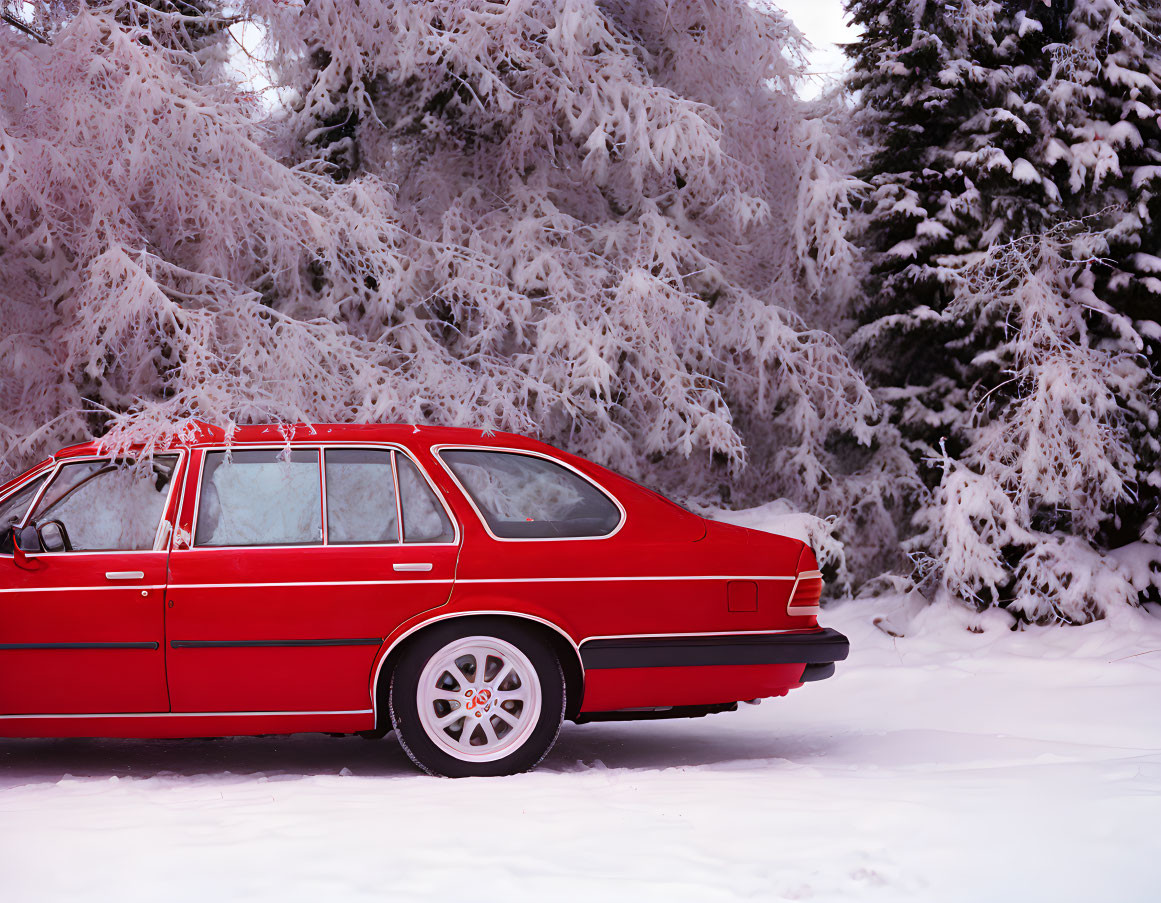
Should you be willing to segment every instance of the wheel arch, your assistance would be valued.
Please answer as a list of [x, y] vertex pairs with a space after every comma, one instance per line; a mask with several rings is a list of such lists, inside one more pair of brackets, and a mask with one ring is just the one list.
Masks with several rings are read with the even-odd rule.
[[371, 681], [372, 705], [377, 729], [387, 726], [387, 694], [390, 677], [395, 664], [407, 645], [427, 630], [451, 620], [474, 619], [500, 619], [513, 621], [534, 629], [555, 650], [565, 676], [566, 698], [566, 719], [574, 719], [580, 711], [584, 690], [584, 671], [578, 646], [560, 626], [546, 619], [531, 615], [503, 610], [474, 610], [446, 613], [429, 618], [409, 628], [393, 639], [384, 654], [379, 657]]

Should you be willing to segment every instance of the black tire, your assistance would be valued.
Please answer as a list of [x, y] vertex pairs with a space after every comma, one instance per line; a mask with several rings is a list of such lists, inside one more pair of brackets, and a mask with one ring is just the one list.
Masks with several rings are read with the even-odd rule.
[[[562, 667], [553, 649], [531, 629], [517, 622], [499, 618], [480, 617], [448, 620], [424, 631], [407, 643], [392, 672], [388, 697], [391, 723], [402, 748], [419, 768], [431, 775], [447, 777], [496, 776], [516, 774], [534, 768], [552, 749], [563, 723], [566, 704], [566, 686]], [[489, 761], [469, 761], [448, 753], [429, 736], [419, 714], [419, 680], [430, 660], [450, 645], [472, 637], [485, 637], [511, 644], [532, 664], [540, 690], [541, 699], [539, 715], [528, 725], [526, 738], [500, 757]]]

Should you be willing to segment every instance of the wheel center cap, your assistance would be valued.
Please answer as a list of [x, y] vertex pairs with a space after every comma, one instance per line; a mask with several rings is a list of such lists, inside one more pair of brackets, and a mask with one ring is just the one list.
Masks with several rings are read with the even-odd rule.
[[465, 695], [470, 698], [465, 707], [470, 710], [480, 707], [487, 709], [492, 696], [492, 691], [486, 688], [474, 694], [469, 690]]

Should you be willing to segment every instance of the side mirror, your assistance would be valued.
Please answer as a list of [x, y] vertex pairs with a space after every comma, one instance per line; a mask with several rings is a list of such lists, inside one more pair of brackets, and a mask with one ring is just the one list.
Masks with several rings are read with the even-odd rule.
[[41, 552], [40, 538], [36, 527], [30, 525], [20, 529], [13, 525], [10, 529], [10, 535], [12, 544], [14, 560], [16, 566], [26, 570], [36, 570], [39, 564], [28, 558], [27, 552]]
[[14, 535], [14, 547], [27, 553], [42, 551], [41, 543], [39, 533], [36, 527], [30, 524], [21, 529], [13, 527]]
[[63, 525], [56, 521], [49, 521], [40, 527], [37, 532], [39, 545], [45, 552], [60, 552], [68, 550], [69, 545]]

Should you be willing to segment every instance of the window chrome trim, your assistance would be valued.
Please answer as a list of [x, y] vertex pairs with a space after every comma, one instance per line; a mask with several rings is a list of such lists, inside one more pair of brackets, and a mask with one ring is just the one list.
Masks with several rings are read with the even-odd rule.
[[[295, 452], [300, 451], [314, 451], [316, 458], [315, 465], [317, 469], [320, 481], [323, 468], [323, 457], [321, 447], [314, 445], [297, 446], [285, 444], [271, 446], [203, 447], [199, 469], [195, 499], [195, 507], [189, 544], [190, 549], [214, 550], [225, 549], [234, 550], [258, 548], [267, 549], [301, 549], [324, 548], [326, 508], [325, 492], [320, 501], [320, 514], [323, 519], [320, 528], [320, 540], [316, 543], [297, 543], [235, 546], [219, 545], [198, 545], [196, 541], [202, 488], [205, 468], [209, 453], [223, 453], [230, 455], [234, 451], [266, 451], [270, 450]], [[323, 486], [319, 481], [320, 493]]]
[[[351, 443], [347, 442], [330, 443], [312, 442], [308, 443], [260, 444], [241, 444], [234, 446], [209, 445], [199, 448], [202, 454], [197, 476], [191, 524], [191, 534], [188, 548], [173, 549], [182, 552], [192, 551], [225, 550], [236, 551], [250, 549], [303, 549], [338, 548], [347, 549], [370, 548], [380, 550], [402, 548], [404, 543], [360, 543], [327, 545], [319, 543], [305, 544], [228, 546], [195, 546], [197, 525], [200, 512], [200, 497], [206, 456], [212, 452], [260, 450], [318, 450], [320, 473], [325, 467], [325, 451], [331, 449], [384, 450], [400, 452], [413, 462], [443, 508], [453, 528], [453, 540], [449, 542], [407, 543], [410, 548], [437, 547], [458, 547], [461, 540], [461, 530], [459, 522], [450, 506], [424, 467], [406, 447], [398, 443], [378, 442]], [[324, 492], [324, 530], [326, 500]]]
[[[487, 446], [452, 443], [431, 446], [430, 450], [471, 507], [483, 528], [491, 539], [500, 542], [554, 542], [601, 541], [611, 539], [623, 529], [628, 519], [627, 511], [618, 498], [599, 482], [563, 460], [542, 452], [505, 446]], [[616, 506], [621, 515], [617, 526], [608, 534], [570, 537], [499, 537], [491, 530], [485, 517], [470, 494], [442, 456], [442, 452], [460, 450], [517, 454], [546, 460], [571, 472], [596, 489]]]
[[397, 449], [390, 449], [390, 457], [393, 481], [394, 498], [396, 511], [397, 523], [397, 542], [401, 547], [405, 541], [399, 472], [397, 461]]
[[329, 546], [349, 548], [393, 548], [401, 545], [401, 532], [398, 522], [399, 512], [398, 489], [398, 481], [394, 473], [395, 469], [395, 448], [385, 448], [357, 447], [353, 450], [361, 450], [382, 451], [387, 453], [393, 474], [393, 483], [395, 494], [395, 504], [397, 520], [396, 540], [373, 543], [359, 542], [344, 542], [338, 541], [331, 543], [329, 539], [329, 526], [325, 526], [326, 519], [329, 518], [329, 502], [325, 496], [326, 484], [325, 476], [327, 452], [331, 450], [341, 451], [350, 449], [345, 446], [328, 446], [322, 448], [322, 463], [324, 498], [323, 502], [325, 534], [324, 545]]
[[52, 470], [55, 465], [51, 463], [42, 468], [20, 475], [27, 478], [21, 479], [17, 478], [20, 482], [14, 482], [12, 486], [7, 492], [0, 496], [0, 504], [9, 498], [16, 494], [34, 480]]
[[322, 546], [327, 546], [329, 537], [328, 522], [329, 513], [328, 509], [325, 452], [321, 448], [317, 452], [317, 461], [319, 469], [320, 501], [320, 514], [321, 518], [320, 541]]
[[[175, 478], [171, 483], [161, 510], [157, 527], [155, 528], [153, 545], [150, 549], [76, 550], [53, 552], [46, 551], [25, 553], [27, 558], [37, 558], [45, 556], [110, 555], [133, 555], [165, 553], [167, 548], [158, 548], [158, 541], [176, 490], [177, 476], [180, 473], [182, 486], [184, 491], [185, 475], [183, 471], [183, 461], [189, 456], [189, 450], [185, 448], [163, 450], [152, 454], [151, 457], [164, 456], [178, 456], [174, 470]], [[106, 455], [85, 455], [60, 459], [53, 458], [53, 464], [50, 468], [50, 477], [38, 491], [19, 525], [20, 529], [26, 526], [30, 516], [35, 511], [43, 496], [65, 466], [86, 461], [108, 461], [127, 460], [129, 457], [116, 458]], [[180, 512], [175, 510], [174, 516], [175, 522]], [[20, 485], [27, 485], [31, 478]], [[13, 557], [7, 554], [2, 557]]]

